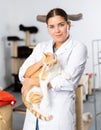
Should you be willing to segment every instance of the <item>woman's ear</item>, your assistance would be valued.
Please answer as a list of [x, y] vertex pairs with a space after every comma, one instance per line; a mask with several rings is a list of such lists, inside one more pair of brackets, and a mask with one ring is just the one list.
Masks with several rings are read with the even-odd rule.
[[71, 22], [69, 21], [67, 21], [67, 23], [69, 26], [69, 31], [71, 27]]

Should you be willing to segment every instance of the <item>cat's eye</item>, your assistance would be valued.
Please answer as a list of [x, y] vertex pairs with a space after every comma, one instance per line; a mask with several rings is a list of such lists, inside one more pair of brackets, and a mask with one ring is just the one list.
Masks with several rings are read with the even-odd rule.
[[48, 67], [51, 65], [48, 63], [47, 66]]

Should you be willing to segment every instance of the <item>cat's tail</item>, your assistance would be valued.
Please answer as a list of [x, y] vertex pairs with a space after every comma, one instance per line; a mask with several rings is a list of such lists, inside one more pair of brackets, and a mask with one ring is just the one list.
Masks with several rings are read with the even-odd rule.
[[51, 115], [45, 115], [47, 114], [43, 115], [40, 111], [39, 113], [40, 109], [39, 111], [37, 107], [36, 109], [38, 110], [34, 110], [31, 104], [27, 101], [26, 100], [26, 99], [23, 95], [22, 98], [23, 102], [27, 108], [28, 109], [29, 109], [32, 114], [37, 118], [43, 120], [48, 121], [53, 119], [53, 116]]

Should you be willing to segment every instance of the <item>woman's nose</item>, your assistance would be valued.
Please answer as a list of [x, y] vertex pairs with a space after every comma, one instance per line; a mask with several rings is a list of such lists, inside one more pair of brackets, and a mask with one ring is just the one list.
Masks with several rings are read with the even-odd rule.
[[60, 32], [60, 31], [59, 27], [55, 27], [55, 32]]

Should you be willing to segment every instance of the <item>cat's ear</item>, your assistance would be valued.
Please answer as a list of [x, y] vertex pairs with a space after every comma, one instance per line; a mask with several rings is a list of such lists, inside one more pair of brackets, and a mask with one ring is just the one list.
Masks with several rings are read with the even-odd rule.
[[46, 58], [47, 56], [47, 54], [45, 53], [43, 53], [43, 57]]

